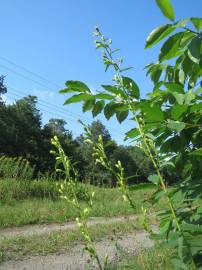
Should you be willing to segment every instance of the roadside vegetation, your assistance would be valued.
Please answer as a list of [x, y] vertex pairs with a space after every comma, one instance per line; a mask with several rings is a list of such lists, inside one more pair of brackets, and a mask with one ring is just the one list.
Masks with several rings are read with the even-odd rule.
[[127, 253], [124, 253], [124, 251], [120, 252], [119, 258], [112, 263], [108, 266], [107, 270], [124, 270], [128, 269], [139, 270], [157, 270], [155, 269], [173, 270], [173, 265], [172, 267], [171, 259], [172, 251], [167, 249], [162, 248], [162, 247], [158, 245], [156, 246], [151, 248], [147, 250], [140, 250], [136, 256], [132, 255], [128, 255]]
[[[57, 223], [63, 223], [75, 219], [78, 214], [76, 208], [60, 198], [58, 183], [48, 180], [22, 181], [18, 181], [14, 179], [2, 179], [0, 182], [0, 195], [1, 199], [0, 208], [0, 227], [19, 226], [30, 224]], [[104, 188], [81, 184], [79, 183], [77, 187], [77, 195], [83, 207], [87, 206], [87, 198], [89, 193], [93, 191], [95, 192], [95, 200], [89, 216], [96, 217], [110, 217], [115, 216], [136, 214], [141, 213], [141, 208], [143, 204], [152, 210], [152, 204], [145, 202], [152, 192], [151, 190], [139, 191], [131, 191], [131, 196], [136, 206], [136, 211], [132, 210], [128, 204], [123, 204], [122, 199], [122, 194], [118, 188]]]

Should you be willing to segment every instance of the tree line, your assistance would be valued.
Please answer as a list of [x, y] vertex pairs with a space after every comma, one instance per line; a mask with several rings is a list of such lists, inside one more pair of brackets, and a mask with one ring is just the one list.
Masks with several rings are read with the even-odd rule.
[[[74, 139], [72, 132], [66, 128], [67, 124], [65, 120], [55, 118], [51, 119], [44, 125], [42, 125], [42, 114], [37, 108], [37, 97], [29, 95], [18, 100], [12, 104], [7, 104], [2, 100], [2, 95], [6, 93], [7, 89], [4, 83], [4, 77], [0, 76], [0, 155], [4, 155], [10, 157], [21, 157], [27, 159], [35, 169], [35, 176], [40, 172], [42, 174], [55, 172], [55, 162], [54, 157], [49, 153], [52, 148], [51, 139], [55, 134], [58, 137], [67, 155], [71, 157], [73, 163], [75, 163], [80, 175], [80, 180], [94, 184], [111, 185], [115, 184], [112, 176], [100, 166], [96, 165], [92, 157], [93, 151], [92, 147], [85, 142], [84, 133]], [[146, 157], [144, 153], [140, 148], [133, 146], [118, 145], [111, 137], [110, 133], [101, 122], [98, 120], [92, 122], [88, 127], [91, 131], [93, 139], [96, 140], [101, 133], [108, 157], [114, 165], [119, 159], [122, 163], [129, 183], [137, 183], [146, 181], [147, 177], [151, 172], [152, 168], [151, 164]]]

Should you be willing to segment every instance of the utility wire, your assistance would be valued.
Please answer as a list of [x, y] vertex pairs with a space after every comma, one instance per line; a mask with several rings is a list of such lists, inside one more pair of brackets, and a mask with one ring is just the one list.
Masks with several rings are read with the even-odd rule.
[[50, 87], [49, 89], [45, 84], [41, 83], [36, 80], [26, 76], [21, 73], [14, 70], [4, 65], [0, 64], [0, 66], [9, 71], [12, 72], [17, 75], [25, 79], [33, 82], [41, 86], [47, 90], [50, 91]]
[[[49, 83], [50, 84], [54, 85], [54, 87], [64, 88], [58, 84], [54, 82], [53, 82], [46, 78], [42, 76], [37, 73], [30, 70], [2, 56], [0, 56], [0, 60], [1, 59], [12, 65], [25, 71], [26, 72], [31, 74]], [[23, 78], [27, 80], [29, 80], [49, 90], [50, 92], [50, 88], [46, 86], [48, 85], [43, 84], [38, 81], [26, 76], [25, 75], [14, 70], [4, 65], [0, 64], [0, 66], [6, 69]], [[91, 121], [92, 123], [92, 120], [79, 114], [73, 113], [67, 110], [62, 109], [60, 106], [46, 102], [48, 104], [46, 105], [57, 107], [57, 110], [63, 111], [63, 112], [67, 113], [67, 112], [72, 115], [76, 115], [77, 117], [85, 119], [85, 121]], [[120, 134], [120, 130], [116, 130], [113, 128], [109, 128], [112, 130]], [[14, 91], [21, 92], [18, 90], [13, 88]], [[131, 129], [131, 127], [126, 127], [129, 129]], [[26, 92], [26, 94], [24, 93], [26, 96], [27, 94]], [[45, 103], [44, 100], [43, 102]]]
[[[53, 86], [61, 89], [65, 88], [64, 87], [64, 86], [59, 85], [58, 83], [52, 82], [52, 81], [48, 79], [43, 76], [39, 75], [39, 74], [28, 69], [23, 66], [16, 63], [10, 60], [9, 59], [2, 56], [0, 56], [0, 60], [1, 59], [12, 65], [16, 66], [16, 67], [21, 69], [49, 83], [50, 84], [55, 85]], [[1, 65], [0, 63], [0, 67], [1, 66], [6, 69], [28, 80], [30, 80], [35, 83], [44, 87], [50, 91], [50, 88], [46, 85], [42, 84], [36, 80], [33, 80], [33, 79], [26, 76], [20, 73], [15, 71], [16, 70], [11, 69], [4, 65]], [[92, 120], [88, 118], [89, 122], [90, 121], [92, 121]], [[132, 128], [128, 126], [127, 128], [130, 129]], [[85, 118], [87, 119], [86, 117], [82, 117]], [[59, 107], [58, 105], [57, 107]], [[55, 93], [55, 90], [54, 91]]]
[[14, 62], [5, 57], [1, 56], [0, 55], [0, 59], [18, 68], [19, 68], [32, 75], [39, 78], [40, 79], [52, 85], [53, 85], [58, 88], [62, 88], [60, 84], [59, 86], [59, 84], [48, 79], [42, 76], [37, 73], [30, 70], [25, 67]]

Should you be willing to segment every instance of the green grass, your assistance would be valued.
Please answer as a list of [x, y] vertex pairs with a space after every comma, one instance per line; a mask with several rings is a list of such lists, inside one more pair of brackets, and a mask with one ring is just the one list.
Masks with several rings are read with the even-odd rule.
[[[48, 234], [28, 236], [22, 236], [14, 237], [3, 239], [0, 243], [0, 261], [4, 261], [12, 259], [21, 259], [26, 256], [44, 255], [52, 253], [61, 253], [67, 251], [74, 246], [79, 243], [83, 243], [83, 238], [78, 229], [71, 229], [71, 230], [60, 232], [53, 232]], [[125, 221], [118, 223], [120, 224], [114, 223], [103, 225], [94, 225], [89, 227], [89, 230], [94, 241], [100, 241], [104, 236], [108, 236], [113, 242], [113, 238], [121, 234], [125, 234], [133, 231], [142, 228], [141, 222], [137, 220], [131, 220], [129, 221]]]
[[126, 254], [121, 254], [120, 259], [118, 259], [110, 265], [107, 269], [108, 270], [126, 270], [130, 269], [135, 270], [158, 270], [156, 269], [163, 270], [174, 270], [173, 266], [171, 263], [171, 251], [166, 250], [166, 249], [159, 246], [156, 246], [152, 248], [147, 250], [143, 250], [136, 256], [134, 256]]
[[[40, 194], [41, 190], [39, 187], [49, 186], [45, 183], [28, 183], [22, 185], [13, 181], [7, 180], [4, 184], [1, 179], [0, 186], [0, 193], [4, 195], [4, 200], [0, 204], [0, 227], [20, 226], [28, 224], [34, 224], [53, 223], [55, 222], [60, 223], [72, 220], [77, 216], [77, 212], [72, 206], [67, 204], [67, 202], [60, 199], [43, 198], [32, 196], [29, 197], [24, 195], [23, 199], [20, 199], [20, 195], [16, 198], [18, 192], [22, 194], [27, 194], [27, 190], [31, 190], [36, 185]], [[92, 209], [90, 215], [96, 217], [107, 217], [140, 213], [142, 205], [152, 208], [152, 206], [144, 202], [152, 191], [131, 191], [131, 196], [136, 206], [134, 211], [129, 205], [123, 201], [121, 192], [117, 189], [102, 188], [80, 185], [78, 193], [79, 192], [81, 199], [81, 203], [84, 207], [86, 203], [83, 197], [83, 190], [87, 188], [90, 191], [95, 190], [94, 204]], [[9, 187], [10, 183], [10, 192], [16, 196], [9, 196], [7, 201], [4, 194]], [[30, 188], [27, 184], [34, 185]], [[24, 186], [24, 190], [18, 190]], [[2, 190], [2, 185], [4, 188], [4, 193]], [[35, 191], [35, 193], [39, 194]]]

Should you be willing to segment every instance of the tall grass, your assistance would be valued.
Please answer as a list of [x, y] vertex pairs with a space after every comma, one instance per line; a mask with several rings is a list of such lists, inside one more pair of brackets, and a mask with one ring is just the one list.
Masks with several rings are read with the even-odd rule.
[[150, 249], [141, 251], [136, 255], [128, 254], [124, 251], [119, 258], [108, 266], [107, 270], [129, 270], [127, 269], [136, 270], [160, 270], [164, 269], [165, 270], [174, 270], [173, 266], [171, 262], [171, 258], [172, 250], [168, 250], [157, 245]]
[[[57, 200], [61, 197], [60, 196], [58, 185], [60, 182], [56, 182], [45, 178], [37, 179], [29, 181], [30, 180], [20, 180], [9, 178], [7, 179], [0, 179], [0, 202], [3, 203], [7, 203], [7, 204], [13, 201], [13, 200], [18, 201], [20, 201], [31, 198], [49, 199], [53, 200]], [[88, 187], [82, 184], [78, 184], [77, 187], [77, 191], [78, 195], [81, 200], [85, 200], [88, 193]]]
[[0, 177], [8, 178], [12, 178], [19, 179], [17, 178], [26, 179], [30, 179], [33, 177], [34, 171], [34, 167], [31, 166], [29, 162], [21, 157], [11, 157], [1, 156], [0, 159]]

